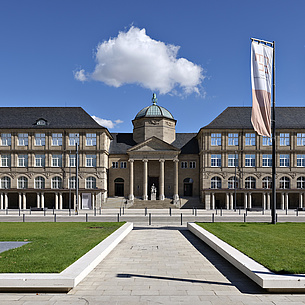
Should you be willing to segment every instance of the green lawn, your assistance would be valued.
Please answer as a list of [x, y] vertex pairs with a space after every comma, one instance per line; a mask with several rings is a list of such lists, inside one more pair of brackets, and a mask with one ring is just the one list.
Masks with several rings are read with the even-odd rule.
[[282, 274], [305, 274], [305, 223], [278, 223], [275, 225], [264, 223], [197, 223], [202, 227], [207, 230], [253, 259], [274, 272]]
[[117, 229], [124, 223], [95, 223], [91, 222], [83, 223], [70, 223], [0, 223], [0, 241], [29, 241], [31, 242], [19, 248], [0, 253], [0, 273], [16, 273], [20, 272], [25, 273], [59, 273], [74, 262]]

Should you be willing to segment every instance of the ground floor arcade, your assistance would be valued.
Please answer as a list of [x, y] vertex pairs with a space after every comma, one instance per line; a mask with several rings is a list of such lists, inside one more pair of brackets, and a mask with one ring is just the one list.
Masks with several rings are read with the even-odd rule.
[[[231, 209], [240, 208], [245, 209], [250, 208], [267, 209], [267, 210], [271, 208], [271, 190], [265, 191], [243, 189], [245, 190], [228, 190], [224, 192], [223, 190], [213, 190], [209, 189], [203, 191], [203, 198], [206, 209], [216, 209], [214, 208]], [[304, 201], [305, 199], [305, 191], [295, 190], [276, 190], [276, 209], [290, 209], [303, 208], [305, 205]]]

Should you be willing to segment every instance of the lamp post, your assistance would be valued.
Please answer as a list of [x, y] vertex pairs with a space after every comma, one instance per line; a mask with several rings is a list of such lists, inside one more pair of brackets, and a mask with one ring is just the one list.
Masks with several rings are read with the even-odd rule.
[[76, 183], [75, 181], [76, 185], [76, 197], [75, 212], [77, 215], [78, 211], [78, 203], [79, 205], [78, 198], [78, 191], [79, 193], [78, 186], [78, 168], [79, 164], [78, 159], [78, 136], [76, 136], [76, 144], [75, 142], [76, 148]]
[[237, 165], [236, 167], [237, 164], [236, 159], [237, 151], [235, 151], [234, 163], [235, 167], [235, 172], [234, 187], [234, 210], [236, 213], [236, 183], [237, 185], [236, 181], [237, 177], [236, 176], [236, 169]]
[[71, 151], [70, 149], [69, 160], [69, 177], [68, 181], [69, 185], [69, 214], [71, 210]]

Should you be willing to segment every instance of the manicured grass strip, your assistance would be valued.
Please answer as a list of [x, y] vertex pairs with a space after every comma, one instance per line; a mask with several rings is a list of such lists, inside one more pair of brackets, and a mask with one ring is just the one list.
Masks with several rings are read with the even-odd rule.
[[0, 241], [29, 241], [31, 242], [19, 248], [0, 253], [0, 273], [58, 273], [62, 271], [107, 237], [125, 223], [95, 223], [91, 222], [83, 223], [70, 223], [0, 223]]
[[272, 271], [276, 273], [285, 274], [305, 274], [305, 223], [278, 223], [275, 225], [265, 223], [198, 223], [197, 224], [218, 237], [245, 254]]

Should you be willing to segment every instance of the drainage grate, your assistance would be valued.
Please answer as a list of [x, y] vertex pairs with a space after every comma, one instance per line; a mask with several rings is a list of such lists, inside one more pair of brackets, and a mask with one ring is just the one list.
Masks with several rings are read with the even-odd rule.
[[133, 250], [144, 251], [154, 251], [159, 249], [159, 247], [157, 246], [148, 246], [134, 245], [136, 246], [131, 246], [130, 250], [131, 249]]

